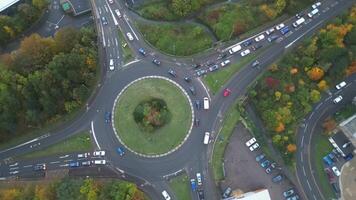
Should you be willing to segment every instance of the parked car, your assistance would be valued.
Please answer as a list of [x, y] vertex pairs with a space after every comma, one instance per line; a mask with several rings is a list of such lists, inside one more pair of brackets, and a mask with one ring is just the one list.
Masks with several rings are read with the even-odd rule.
[[252, 45], [252, 50], [255, 51], [264, 46], [261, 44], [257, 44], [253, 46]]
[[333, 166], [332, 169], [333, 173], [337, 176], [340, 176], [341, 174], [341, 173], [337, 167], [335, 166]]
[[262, 41], [265, 37], [264, 34], [260, 34], [262, 35], [257, 36], [255, 39], [256, 42]]
[[104, 115], [105, 121], [106, 123], [110, 123], [111, 121], [111, 112], [105, 112], [105, 117]]
[[229, 88], [225, 88], [223, 92], [223, 96], [226, 97], [230, 95], [231, 94], [231, 90]]
[[257, 60], [252, 63], [252, 67], [256, 67], [260, 65], [258, 64], [260, 64], [258, 60]]
[[201, 64], [193, 64], [192, 67], [196, 69], [202, 66]]
[[255, 143], [251, 146], [249, 147], [250, 151], [253, 151], [259, 148], [259, 144], [257, 142]]
[[280, 37], [277, 35], [273, 35], [269, 37], [266, 39], [270, 42], [272, 42], [278, 38]]
[[222, 54], [219, 54], [217, 58], [217, 60], [223, 59], [223, 58], [227, 57], [228, 54], [226, 53]]
[[77, 157], [80, 158], [86, 158], [91, 155], [89, 154], [91, 153], [81, 153], [83, 154], [78, 154]]
[[202, 185], [202, 177], [200, 173], [196, 173], [196, 176], [198, 185]]
[[245, 143], [246, 146], [249, 147], [254, 143], [256, 142], [256, 138], [254, 137], [252, 138]]
[[198, 196], [199, 200], [204, 200], [204, 191], [202, 190], [198, 190]]
[[330, 169], [331, 168], [325, 168], [324, 170], [327, 175], [328, 178], [330, 182], [334, 181], [335, 179], [334, 175]]
[[335, 193], [340, 193], [340, 190], [338, 185], [336, 184], [338, 183], [331, 183], [331, 185]]
[[171, 198], [168, 193], [168, 192], [164, 190], [163, 192], [162, 190], [162, 194], [165, 199], [166, 200], [171, 200]]
[[277, 31], [278, 30], [279, 30], [283, 28], [284, 27], [286, 26], [282, 23], [280, 24], [275, 27]]
[[331, 158], [327, 156], [329, 155], [327, 155], [323, 157], [323, 160], [326, 165], [331, 166], [333, 163], [334, 162], [330, 159]]
[[177, 77], [177, 75], [175, 71], [171, 69], [169, 69], [168, 72], [172, 77]]
[[96, 165], [105, 165], [106, 164], [106, 160], [95, 160], [92, 162]]
[[247, 40], [241, 44], [244, 45], [242, 46], [246, 47], [252, 44], [253, 42], [253, 40], [251, 39]]
[[210, 67], [209, 68], [210, 73], [211, 72], [215, 71], [219, 69], [219, 66], [218, 65], [214, 65]]
[[206, 74], [207, 72], [207, 70], [203, 69], [199, 70], [196, 71], [197, 76], [201, 76]]
[[340, 102], [341, 100], [342, 102], [343, 97], [340, 95], [333, 100], [334, 104], [336, 104]]
[[288, 33], [289, 31], [290, 33], [290, 30], [288, 26], [285, 27], [280, 30], [280, 31], [282, 35], [284, 35]]
[[226, 60], [222, 62], [221, 63], [222, 68], [223, 67], [228, 65], [229, 63], [230, 65], [230, 60]]
[[271, 28], [269, 29], [265, 32], [268, 36], [269, 35], [275, 31], [275, 29], [273, 28]]
[[242, 53], [241, 51], [241, 56], [243, 57], [251, 53], [252, 52], [248, 49], [244, 50]]
[[311, 8], [315, 9], [321, 5], [321, 2], [317, 2], [311, 6], [313, 7]]
[[276, 175], [276, 176], [272, 178], [272, 181], [275, 183], [281, 182], [283, 180], [283, 176], [280, 174]]
[[146, 51], [142, 48], [140, 48], [138, 49], [139, 53], [141, 53], [144, 57], [146, 55]]
[[223, 198], [227, 198], [231, 196], [232, 190], [229, 186], [228, 188], [226, 188], [222, 196]]
[[257, 156], [256, 157], [256, 162], [260, 162], [261, 161], [265, 158], [265, 154], [261, 154]]
[[268, 160], [263, 161], [260, 165], [261, 165], [261, 167], [265, 168], [269, 166], [270, 165], [270, 161]]
[[190, 81], [191, 83], [191, 78], [189, 77], [184, 77], [184, 80], [189, 83]]
[[89, 161], [84, 161], [80, 164], [82, 164], [82, 166], [90, 166], [91, 164], [91, 162]]
[[103, 25], [107, 25], [108, 23], [107, 19], [105, 19], [107, 18], [103, 16], [102, 18], [101, 16], [101, 20], [103, 24]]
[[80, 165], [80, 163], [78, 162], [72, 162], [68, 165], [72, 168], [79, 167]]
[[94, 151], [93, 154], [93, 156], [105, 156], [105, 151]]
[[295, 192], [295, 191], [292, 187], [291, 189], [287, 189], [289, 190], [283, 192], [283, 196], [287, 198], [288, 197], [296, 193]]
[[269, 174], [271, 173], [272, 169], [271, 167], [267, 167], [265, 170], [266, 173]]
[[192, 191], [196, 191], [197, 187], [195, 179], [190, 179], [191, 187]]
[[129, 41], [133, 41], [134, 39], [131, 33], [129, 32], [126, 34], [129, 40]]
[[161, 63], [158, 59], [154, 58], [152, 61], [155, 65], [159, 66]]
[[122, 156], [125, 154], [125, 149], [121, 147], [118, 147], [116, 150], [119, 155]]
[[336, 88], [336, 89], [340, 90], [342, 88], [346, 86], [346, 82], [344, 81], [343, 81], [335, 86]]
[[109, 64], [109, 68], [112, 72], [115, 68], [114, 63], [114, 60], [112, 59], [110, 59]]
[[299, 200], [299, 195], [295, 195], [291, 197], [289, 197], [285, 200]]

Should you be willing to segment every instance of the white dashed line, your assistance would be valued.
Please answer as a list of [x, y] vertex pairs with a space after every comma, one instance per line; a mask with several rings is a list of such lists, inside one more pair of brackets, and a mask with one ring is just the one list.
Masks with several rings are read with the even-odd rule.
[[93, 135], [93, 137], [98, 148], [100, 151], [101, 148], [97, 140], [94, 129], [93, 121], [91, 121], [91, 131]]

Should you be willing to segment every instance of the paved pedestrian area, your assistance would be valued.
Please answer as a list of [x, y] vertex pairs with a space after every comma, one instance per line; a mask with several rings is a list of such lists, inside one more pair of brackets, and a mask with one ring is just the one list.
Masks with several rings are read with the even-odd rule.
[[347, 200], [355, 200], [356, 198], [356, 160], [355, 158], [350, 161], [344, 164], [341, 171], [340, 182], [341, 193], [342, 199]]

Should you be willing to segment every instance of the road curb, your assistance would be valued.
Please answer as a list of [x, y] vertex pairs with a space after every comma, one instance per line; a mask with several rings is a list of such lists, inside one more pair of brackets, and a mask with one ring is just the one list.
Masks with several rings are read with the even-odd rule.
[[[114, 132], [116, 137], [123, 146], [130, 151], [135, 154], [142, 157], [149, 158], [157, 158], [169, 155], [177, 150], [186, 142], [190, 135], [193, 127], [194, 114], [194, 110], [193, 105], [189, 96], [182, 86], [181, 86], [176, 82], [168, 78], [161, 76], [145, 76], [140, 78], [139, 78], [131, 82], [123, 88], [117, 96], [114, 102], [112, 110], [112, 120], [111, 118], [112, 124], [112, 128]], [[121, 139], [115, 127], [115, 110], [117, 103], [118, 103], [121, 96], [130, 86], [144, 79], [160, 79], [168, 81], [178, 87], [186, 97], [189, 103], [191, 110], [191, 116], [192, 116], [190, 128], [189, 127], [188, 133], [182, 141], [182, 142], [178, 144], [178, 146], [165, 153], [161, 154], [149, 155], [137, 152], [127, 146]]]

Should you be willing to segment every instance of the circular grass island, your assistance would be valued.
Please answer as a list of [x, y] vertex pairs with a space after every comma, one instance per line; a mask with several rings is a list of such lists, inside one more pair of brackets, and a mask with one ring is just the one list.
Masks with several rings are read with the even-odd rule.
[[160, 77], [145, 77], [132, 82], [123, 89], [116, 99], [114, 107], [114, 129], [120, 141], [130, 150], [136, 153], [147, 156], [161, 156], [173, 151], [182, 144], [192, 128], [192, 106], [188, 96], [180, 86], [166, 78]]

